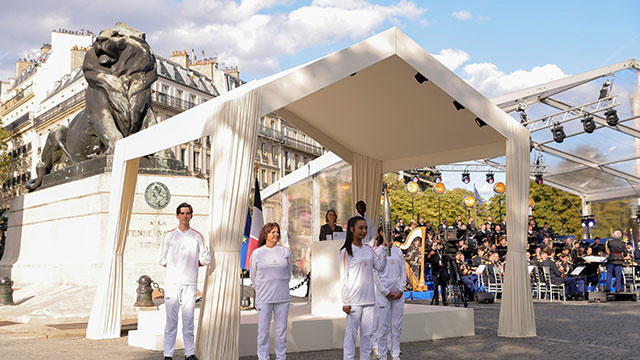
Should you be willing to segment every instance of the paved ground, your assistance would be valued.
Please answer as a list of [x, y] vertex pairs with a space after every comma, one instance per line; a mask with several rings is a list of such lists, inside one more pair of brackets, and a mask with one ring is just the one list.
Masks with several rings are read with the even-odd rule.
[[[429, 358], [450, 359], [640, 359], [640, 303], [624, 302], [597, 304], [582, 302], [552, 303], [540, 302], [535, 304], [538, 337], [523, 339], [500, 338], [496, 336], [499, 310], [499, 304], [483, 305], [470, 305], [475, 309], [476, 336], [472, 337], [410, 343], [402, 344], [402, 360]], [[126, 337], [112, 340], [93, 341], [78, 337], [84, 330], [72, 327], [60, 329], [36, 327], [17, 324], [4, 326], [0, 318], [0, 359], [45, 359], [49, 360], [66, 359], [115, 359], [130, 360], [162, 359], [162, 353], [129, 347]], [[341, 359], [343, 353], [339, 350], [288, 354], [289, 360]], [[176, 359], [182, 359], [182, 352], [176, 352]], [[252, 360], [256, 357], [246, 357], [241, 360]]]

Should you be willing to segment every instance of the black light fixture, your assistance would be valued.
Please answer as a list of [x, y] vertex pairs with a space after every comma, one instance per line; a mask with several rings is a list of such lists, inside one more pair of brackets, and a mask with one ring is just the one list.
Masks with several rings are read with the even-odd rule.
[[440, 172], [436, 170], [434, 174], [433, 173], [434, 178], [434, 182], [438, 183], [441, 182], [442, 182], [442, 177]]
[[486, 175], [486, 182], [490, 184], [493, 184], [495, 182], [494, 178], [494, 174], [492, 172], [488, 172]]
[[419, 84], [423, 84], [425, 82], [429, 80], [425, 77], [425, 76], [418, 72], [417, 72], [415, 76], [414, 76], [416, 80]]
[[596, 124], [595, 124], [593, 116], [590, 114], [586, 114], [584, 118], [581, 120], [585, 132], [590, 134], [594, 132], [596, 128]]
[[457, 101], [455, 101], [454, 99], [453, 104], [458, 111], [465, 109], [465, 107]]
[[586, 216], [582, 216], [581, 225], [582, 227], [591, 228], [595, 226], [595, 221], [593, 215], [584, 215]]
[[640, 224], [640, 211], [636, 212], [636, 223], [639, 224]]
[[482, 128], [483, 126], [488, 125], [484, 121], [477, 117], [476, 116], [475, 121], [478, 127]]
[[606, 118], [607, 124], [610, 126], [615, 126], [618, 124], [619, 120], [617, 113], [618, 112], [614, 109], [608, 109], [604, 114]]
[[462, 173], [462, 182], [466, 184], [468, 184], [470, 181], [470, 173], [466, 171]]
[[566, 137], [566, 135], [562, 126], [558, 123], [556, 123], [551, 130], [552, 132], [553, 137], [554, 141], [558, 143], [562, 143]]
[[536, 175], [535, 173], [535, 182], [540, 185], [544, 184], [543, 183], [543, 177], [541, 173], [537, 173]]
[[534, 148], [534, 144], [532, 140], [531, 135], [529, 139], [530, 144], [529, 149], [530, 147], [530, 154]]

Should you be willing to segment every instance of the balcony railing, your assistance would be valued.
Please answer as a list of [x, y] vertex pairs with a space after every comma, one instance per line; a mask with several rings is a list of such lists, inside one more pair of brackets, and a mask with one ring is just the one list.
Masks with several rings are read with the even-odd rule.
[[82, 90], [66, 100], [62, 102], [36, 117], [34, 121], [34, 127], [36, 127], [50, 119], [66, 111], [72, 107], [85, 100], [86, 91]]
[[187, 110], [197, 105], [195, 103], [178, 98], [164, 93], [152, 92], [152, 101], [161, 104], [172, 107], [176, 109], [183, 110]]
[[4, 115], [8, 113], [14, 109], [15, 105], [19, 103], [23, 99], [33, 94], [33, 89], [31, 85], [22, 90], [18, 92], [11, 98], [2, 104], [0, 111], [0, 115]]
[[322, 148], [321, 148], [317, 146], [311, 145], [290, 137], [286, 136], [284, 138], [284, 143], [289, 146], [302, 151], [313, 154], [317, 155], [321, 155], [322, 153]]
[[277, 130], [260, 125], [259, 128], [259, 134], [264, 136], [270, 138], [277, 140], [281, 142], [283, 141], [283, 137], [281, 132]]

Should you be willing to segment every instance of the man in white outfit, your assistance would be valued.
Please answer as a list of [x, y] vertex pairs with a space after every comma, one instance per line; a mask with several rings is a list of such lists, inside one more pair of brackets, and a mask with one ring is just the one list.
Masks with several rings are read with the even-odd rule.
[[182, 317], [183, 337], [185, 348], [185, 360], [197, 360], [195, 353], [194, 324], [194, 314], [197, 290], [198, 267], [209, 264], [211, 260], [209, 249], [203, 235], [189, 227], [193, 214], [192, 206], [186, 203], [181, 203], [176, 211], [179, 222], [178, 227], [168, 232], [165, 236], [161, 247], [160, 264], [166, 268], [165, 279], [165, 289], [164, 293], [166, 313], [166, 322], [164, 336], [164, 360], [173, 360], [177, 330], [178, 314], [180, 306], [182, 306]]

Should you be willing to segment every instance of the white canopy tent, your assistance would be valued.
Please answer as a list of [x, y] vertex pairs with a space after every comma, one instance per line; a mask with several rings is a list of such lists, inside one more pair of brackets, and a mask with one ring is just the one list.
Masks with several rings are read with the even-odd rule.
[[239, 256], [252, 174], [258, 119], [265, 114], [275, 112], [350, 163], [353, 170], [354, 201], [362, 199], [368, 204], [370, 213], [377, 213], [383, 172], [506, 155], [508, 230], [510, 236], [508, 257], [498, 335], [514, 337], [535, 336], [536, 330], [525, 256], [529, 166], [528, 130], [455, 75], [397, 28], [393, 28], [350, 47], [309, 63], [245, 85], [118, 142], [114, 154], [108, 238], [111, 242], [87, 330], [87, 337], [97, 339], [119, 337], [123, 263], [122, 259], [140, 157], [204, 136], [213, 135], [209, 242], [214, 254], [214, 260], [207, 270], [198, 334], [198, 356], [203, 359], [236, 359], [238, 355], [239, 333]]

